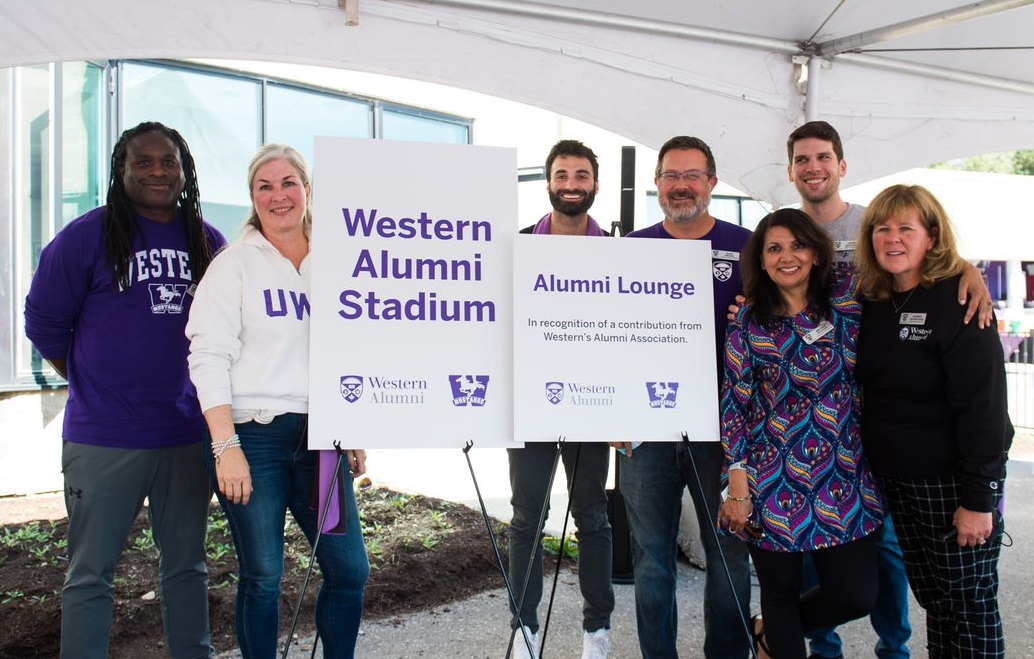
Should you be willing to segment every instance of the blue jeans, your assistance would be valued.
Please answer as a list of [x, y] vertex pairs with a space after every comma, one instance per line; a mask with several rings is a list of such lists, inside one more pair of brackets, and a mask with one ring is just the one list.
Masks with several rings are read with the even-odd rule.
[[[683, 489], [689, 485], [699, 523], [706, 560], [706, 579], [704, 609], [705, 640], [703, 654], [708, 659], [744, 659], [748, 654], [750, 639], [747, 626], [750, 607], [750, 583], [749, 560], [746, 544], [734, 536], [715, 533], [720, 497], [721, 472], [724, 455], [720, 442], [692, 442], [687, 445], [667, 443], [644, 443], [634, 450], [631, 457], [619, 456], [620, 487], [626, 503], [631, 537], [639, 643], [644, 659], [670, 659], [678, 657], [676, 588], [678, 547], [677, 543]], [[698, 488], [693, 468], [694, 461], [703, 491]]]
[[[578, 569], [580, 589], [584, 600], [583, 615], [583, 629], [588, 632], [610, 627], [615, 600], [611, 577], [613, 567], [612, 552], [612, 532], [607, 513], [606, 483], [609, 466], [610, 446], [602, 443], [572, 443], [565, 444], [562, 450], [563, 467], [566, 473], [572, 514], [576, 526], [579, 552]], [[519, 600], [530, 560], [531, 564], [527, 590], [521, 609], [521, 622], [535, 633], [539, 627], [537, 608], [542, 596], [543, 577], [541, 537], [536, 532], [543, 505], [548, 512], [548, 482], [556, 452], [556, 445], [551, 443], [528, 443], [524, 448], [508, 450], [513, 513], [510, 529], [509, 575], [515, 598]], [[516, 615], [512, 623], [516, 627]]]
[[[909, 587], [902, 550], [891, 518], [888, 514], [882, 527], [876, 532], [877, 550], [877, 561], [879, 585], [876, 603], [870, 614], [870, 622], [879, 639], [875, 647], [875, 655], [881, 659], [909, 659], [910, 651], [907, 645], [912, 633], [908, 612], [909, 596]], [[830, 658], [842, 655], [842, 642], [834, 627], [807, 633], [811, 653], [819, 657]], [[811, 561], [805, 558], [805, 578], [803, 590], [808, 590], [818, 584]]]
[[[280, 590], [284, 567], [284, 525], [288, 509], [310, 543], [314, 542], [318, 530], [317, 511], [309, 504], [316, 476], [317, 452], [307, 450], [307, 414], [281, 414], [268, 424], [251, 422], [235, 426], [248, 461], [254, 490], [248, 505], [231, 504], [216, 490], [229, 522], [240, 567], [237, 601], [237, 635], [243, 659], [274, 659], [277, 653]], [[316, 557], [323, 577], [316, 603], [316, 623], [326, 658], [349, 659], [353, 657], [363, 606], [364, 591], [370, 568], [362, 534], [351, 478], [347, 476], [343, 484], [346, 497], [346, 535], [321, 535], [317, 548]], [[207, 451], [209, 467], [213, 467], [211, 453]]]

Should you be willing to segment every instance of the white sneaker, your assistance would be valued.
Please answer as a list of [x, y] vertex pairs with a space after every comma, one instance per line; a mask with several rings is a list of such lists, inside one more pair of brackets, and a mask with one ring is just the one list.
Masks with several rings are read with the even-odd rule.
[[581, 659], [607, 659], [610, 649], [609, 630], [604, 627], [594, 632], [585, 632], [583, 636], [583, 649]]
[[533, 648], [533, 653], [529, 655], [527, 644], [520, 628], [518, 629], [513, 639], [511, 655], [513, 659], [539, 659], [541, 643], [538, 632], [532, 633], [528, 627], [521, 627], [526, 632]]

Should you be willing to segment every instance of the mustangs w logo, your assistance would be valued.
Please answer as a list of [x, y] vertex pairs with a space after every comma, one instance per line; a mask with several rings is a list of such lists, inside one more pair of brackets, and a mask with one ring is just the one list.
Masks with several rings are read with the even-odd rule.
[[474, 407], [481, 407], [485, 405], [489, 375], [450, 375], [449, 378], [453, 395], [452, 402], [457, 407], [467, 406]]
[[678, 382], [647, 382], [646, 386], [648, 393], [650, 407], [655, 409], [664, 408], [674, 408], [676, 405], [676, 401], [679, 384]]
[[184, 307], [183, 302], [188, 286], [185, 284], [149, 284], [149, 288], [151, 303], [151, 310], [153, 314], [182, 314]]

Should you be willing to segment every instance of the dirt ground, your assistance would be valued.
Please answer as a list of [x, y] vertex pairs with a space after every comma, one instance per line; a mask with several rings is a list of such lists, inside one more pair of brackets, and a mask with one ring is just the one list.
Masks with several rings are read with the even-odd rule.
[[[503, 584], [482, 514], [464, 506], [417, 495], [405, 495], [385, 489], [374, 489], [357, 494], [372, 571], [366, 590], [365, 619], [374, 620], [454, 601]], [[0, 499], [0, 630], [0, 658], [57, 657], [60, 637], [60, 593], [67, 561], [66, 530], [63, 503], [59, 496]], [[116, 575], [115, 612], [110, 654], [113, 659], [165, 659], [157, 575], [157, 553], [149, 535], [146, 510], [135, 521]], [[208, 548], [210, 585], [209, 602], [213, 645], [220, 652], [237, 646], [234, 628], [237, 565], [229, 532], [219, 507], [214, 503], [209, 520]], [[309, 547], [293, 522], [289, 522], [285, 578], [281, 603], [281, 634], [286, 633], [297, 602], [309, 556]], [[306, 593], [297, 634], [312, 633], [313, 606], [319, 578], [317, 569]], [[505, 554], [507, 525], [491, 520]]]

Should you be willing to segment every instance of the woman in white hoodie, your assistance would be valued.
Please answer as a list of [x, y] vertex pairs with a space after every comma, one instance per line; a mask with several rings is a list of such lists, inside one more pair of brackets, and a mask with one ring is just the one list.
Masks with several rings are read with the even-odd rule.
[[[271, 143], [261, 148], [249, 165], [248, 178], [252, 209], [240, 240], [225, 249], [212, 262], [195, 296], [186, 330], [190, 343], [189, 367], [210, 432], [209, 464], [213, 485], [230, 522], [240, 567], [237, 607], [237, 635], [243, 659], [275, 657], [277, 646], [280, 592], [284, 561], [284, 521], [288, 509], [312, 544], [319, 528], [316, 510], [311, 504], [321, 464], [335, 465], [307, 448], [309, 309], [310, 264], [309, 255], [311, 181], [304, 158], [291, 147]], [[365, 451], [347, 450], [348, 470], [333, 498], [337, 520], [319, 541], [316, 555], [323, 577], [316, 608], [316, 622], [326, 658], [351, 658], [354, 654], [369, 567], [351, 481], [365, 471]]]

